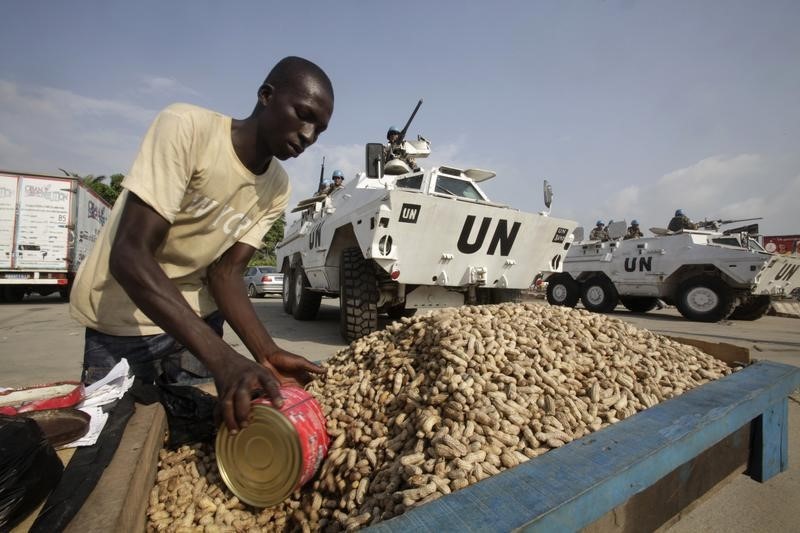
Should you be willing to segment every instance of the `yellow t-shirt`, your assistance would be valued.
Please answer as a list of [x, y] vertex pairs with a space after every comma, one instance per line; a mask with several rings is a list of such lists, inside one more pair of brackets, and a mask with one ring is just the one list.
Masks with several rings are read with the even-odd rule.
[[267, 171], [260, 175], [253, 174], [239, 161], [231, 142], [231, 117], [187, 104], [176, 104], [168, 107], [157, 116], [146, 135], [134, 164], [122, 183], [124, 190], [118, 199], [92, 251], [78, 271], [71, 294], [70, 310], [72, 317], [84, 325], [111, 335], [149, 335], [163, 332], [131, 300], [109, 271], [110, 251], [128, 195], [134, 193], [172, 224], [163, 243], [156, 253], [156, 260], [198, 315], [204, 317], [217, 309], [205, 280], [207, 268], [237, 241], [259, 248], [262, 244], [261, 239], [286, 208], [290, 192], [288, 176], [278, 161], [273, 158]]

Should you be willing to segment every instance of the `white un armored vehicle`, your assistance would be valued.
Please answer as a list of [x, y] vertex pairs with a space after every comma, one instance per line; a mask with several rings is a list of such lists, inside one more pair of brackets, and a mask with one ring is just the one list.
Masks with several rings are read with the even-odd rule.
[[[577, 222], [549, 217], [546, 212], [532, 214], [491, 202], [478, 185], [496, 175], [490, 171], [442, 166], [417, 170], [413, 158], [425, 158], [431, 151], [427, 140], [403, 141], [408, 122], [401, 134], [401, 142], [385, 151], [379, 143], [367, 144], [366, 170], [347, 180], [342, 188], [300, 202], [293, 211], [302, 215], [290, 225], [276, 249], [277, 263], [284, 274], [283, 302], [285, 311], [301, 321], [315, 318], [323, 296], [340, 297], [340, 329], [348, 342], [376, 330], [378, 313], [385, 313], [394, 318], [411, 314], [418, 309], [461, 305], [467, 303], [496, 303], [518, 299], [520, 290], [529, 288], [539, 272], [559, 269]], [[551, 193], [545, 181], [545, 203], [549, 208]]]
[[625, 222], [610, 224], [610, 241], [582, 241], [581, 228], [576, 231], [575, 242], [564, 261], [563, 272], [549, 275], [546, 299], [552, 304], [573, 307], [580, 300], [587, 309], [597, 312], [610, 312], [619, 302], [632, 312], [646, 312], [656, 307], [659, 299], [675, 306], [685, 318], [696, 321], [713, 322], [725, 319], [756, 320], [768, 312], [771, 296], [788, 296], [800, 283], [800, 258], [770, 254], [746, 233], [721, 233], [717, 224], [708, 224], [711, 229], [685, 230], [673, 233], [659, 228], [650, 228], [657, 236], [623, 240], [618, 240], [624, 232]]

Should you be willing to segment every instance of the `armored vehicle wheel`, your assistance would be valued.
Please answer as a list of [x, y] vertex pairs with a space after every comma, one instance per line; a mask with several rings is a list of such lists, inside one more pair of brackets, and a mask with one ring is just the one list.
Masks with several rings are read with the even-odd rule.
[[249, 298], [254, 298], [258, 296], [256, 289], [254, 284], [249, 284], [247, 293]]
[[616, 290], [611, 281], [602, 276], [596, 276], [584, 282], [581, 298], [581, 301], [587, 310], [594, 312], [605, 313], [613, 311], [618, 302], [618, 295]]
[[729, 317], [731, 320], [757, 320], [766, 314], [769, 309], [771, 302], [770, 295], [756, 295], [752, 296], [743, 303], [736, 307], [733, 312]]
[[546, 294], [547, 300], [551, 305], [556, 305], [570, 307], [575, 307], [580, 297], [580, 292], [578, 283], [569, 276], [563, 274], [552, 277], [548, 282], [547, 290]]
[[364, 258], [359, 248], [353, 247], [343, 251], [340, 263], [340, 332], [345, 341], [350, 342], [377, 330], [377, 311], [378, 289], [376, 277], [372, 264]]
[[679, 286], [676, 299], [676, 306], [681, 314], [689, 320], [704, 322], [716, 322], [727, 318], [734, 309], [734, 298], [731, 290], [721, 279], [710, 276], [697, 276], [686, 280]]
[[310, 290], [310, 284], [302, 268], [299, 266], [293, 269], [293, 291], [292, 308], [293, 316], [299, 320], [311, 320], [315, 318], [320, 307], [322, 295]]
[[645, 313], [654, 309], [658, 303], [658, 299], [653, 297], [620, 297], [620, 300], [624, 307], [630, 311], [636, 313]]
[[293, 314], [293, 309], [292, 305], [294, 298], [294, 285], [292, 280], [294, 269], [288, 269], [284, 274], [282, 288], [282, 299], [284, 311], [288, 314]]

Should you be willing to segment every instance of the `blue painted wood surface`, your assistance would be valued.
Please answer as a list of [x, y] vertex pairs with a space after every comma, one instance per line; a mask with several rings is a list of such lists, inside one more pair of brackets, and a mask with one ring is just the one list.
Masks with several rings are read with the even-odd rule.
[[508, 531], [518, 529], [529, 531], [575, 531], [593, 522], [615, 507], [751, 421], [760, 419], [763, 446], [755, 446], [759, 454], [758, 460], [751, 459], [751, 467], [758, 463], [763, 481], [786, 467], [787, 434], [786, 419], [786, 398], [800, 383], [800, 368], [769, 362], [759, 362], [725, 378], [710, 383], [641, 412], [636, 415], [483, 481], [370, 528], [374, 532]]
[[747, 473], [754, 479], [761, 482], [765, 481], [788, 468], [788, 399], [783, 399], [765, 411], [759, 418], [754, 421], [754, 429], [753, 448]]

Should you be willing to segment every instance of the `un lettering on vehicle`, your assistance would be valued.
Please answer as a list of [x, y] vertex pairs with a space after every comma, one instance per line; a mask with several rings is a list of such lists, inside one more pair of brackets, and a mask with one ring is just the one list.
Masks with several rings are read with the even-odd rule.
[[798, 265], [784, 264], [779, 270], [774, 279], [777, 281], [789, 281], [794, 276], [798, 269]]
[[553, 243], [563, 243], [569, 233], [568, 228], [559, 227], [556, 231], [552, 240]]
[[633, 272], [637, 270], [637, 263], [638, 265], [638, 271], [643, 272], [643, 271], [652, 272], [652, 257], [634, 257], [632, 258], [625, 258], [624, 263], [624, 268], [626, 272]]
[[[463, 224], [457, 244], [458, 251], [465, 254], [474, 254], [482, 248], [494, 220], [490, 217], [483, 217], [475, 239], [470, 243], [470, 238], [476, 219], [476, 215], [468, 215]], [[493, 232], [486, 251], [487, 255], [494, 255], [499, 247], [500, 255], [505, 257], [509, 255], [521, 226], [521, 222], [517, 221], [512, 223], [509, 229], [509, 221], [505, 219], [498, 219]]]
[[402, 223], [409, 223], [416, 224], [418, 219], [421, 208], [421, 206], [417, 204], [404, 203], [401, 208], [399, 217], [398, 221]]

